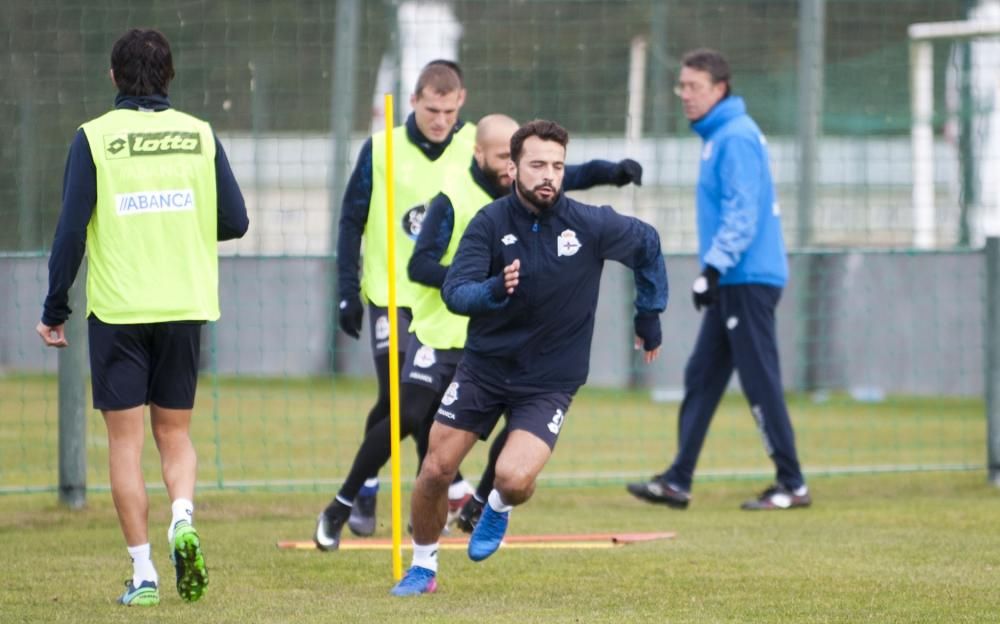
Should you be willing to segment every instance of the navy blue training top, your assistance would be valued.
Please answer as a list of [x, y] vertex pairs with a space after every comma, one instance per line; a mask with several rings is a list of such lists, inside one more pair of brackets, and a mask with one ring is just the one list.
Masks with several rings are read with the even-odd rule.
[[[450, 199], [441, 192], [429, 203], [415, 246], [408, 264], [408, 275], [413, 282], [440, 289], [444, 281], [448, 267], [440, 264], [452, 238], [454, 227], [454, 209]], [[612, 184], [620, 185], [620, 163], [595, 159], [580, 165], [566, 165], [563, 183], [564, 190], [585, 190], [597, 185]], [[494, 200], [507, 195], [512, 187], [499, 187], [488, 178], [473, 157], [470, 169], [472, 180]]]
[[[618, 214], [610, 206], [591, 206], [561, 195], [551, 207], [535, 215], [513, 193], [486, 206], [470, 221], [442, 287], [442, 296], [452, 313], [471, 316], [463, 366], [478, 378], [495, 384], [531, 390], [574, 392], [586, 381], [602, 270], [605, 259], [616, 260], [633, 269], [636, 289], [635, 307], [637, 314], [661, 313], [666, 307], [668, 292], [666, 269], [656, 229], [638, 219]], [[502, 270], [516, 259], [520, 260], [519, 285], [510, 297], [504, 292]]]

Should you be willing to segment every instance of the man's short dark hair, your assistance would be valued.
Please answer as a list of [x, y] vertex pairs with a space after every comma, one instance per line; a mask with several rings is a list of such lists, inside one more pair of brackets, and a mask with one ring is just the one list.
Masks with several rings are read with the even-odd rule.
[[170, 81], [175, 77], [169, 43], [164, 35], [155, 29], [131, 29], [115, 42], [111, 55], [111, 67], [116, 85], [122, 94], [135, 96], [166, 95]]
[[422, 95], [424, 89], [428, 88], [433, 92], [439, 95], [445, 95], [464, 88], [463, 74], [459, 65], [453, 61], [438, 59], [430, 62], [422, 69], [417, 81], [414, 93], [418, 97]]
[[528, 138], [534, 136], [544, 141], [555, 141], [565, 148], [569, 141], [568, 132], [556, 122], [545, 120], [533, 120], [520, 127], [511, 138], [510, 145], [511, 159], [516, 165], [521, 155], [524, 141]]
[[720, 52], [707, 48], [700, 48], [687, 52], [682, 58], [682, 66], [708, 73], [714, 85], [721, 82], [726, 82], [726, 96], [730, 94], [731, 72], [728, 62]]

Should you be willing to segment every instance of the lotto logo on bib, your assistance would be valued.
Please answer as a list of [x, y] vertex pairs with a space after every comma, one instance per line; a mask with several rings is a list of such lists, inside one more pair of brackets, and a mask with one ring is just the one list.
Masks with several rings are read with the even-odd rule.
[[107, 159], [115, 159], [139, 156], [175, 154], [201, 154], [201, 135], [197, 132], [175, 131], [162, 131], [160, 132], [130, 133], [118, 133], [104, 136], [105, 154]]
[[193, 191], [189, 189], [173, 190], [141, 191], [133, 193], [115, 194], [116, 213], [120, 216], [126, 216], [153, 213], [192, 211], [196, 209]]

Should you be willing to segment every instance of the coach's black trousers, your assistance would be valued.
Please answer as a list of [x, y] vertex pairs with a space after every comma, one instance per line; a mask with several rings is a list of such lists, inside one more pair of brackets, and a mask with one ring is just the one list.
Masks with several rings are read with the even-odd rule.
[[673, 463], [664, 476], [665, 480], [686, 490], [690, 490], [694, 472], [712, 417], [735, 369], [768, 453], [775, 464], [777, 481], [792, 490], [804, 484], [795, 446], [794, 435], [783, 394], [777, 345], [774, 312], [782, 292], [780, 288], [758, 284], [721, 286], [719, 301], [705, 310], [697, 342], [685, 368], [685, 393], [678, 418], [678, 451]]

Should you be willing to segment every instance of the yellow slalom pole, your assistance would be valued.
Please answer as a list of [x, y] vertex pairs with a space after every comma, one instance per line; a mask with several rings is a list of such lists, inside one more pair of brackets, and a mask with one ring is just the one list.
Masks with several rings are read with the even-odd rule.
[[392, 525], [392, 566], [393, 578], [397, 581], [402, 578], [401, 483], [400, 440], [399, 361], [399, 343], [396, 295], [396, 279], [394, 195], [393, 113], [393, 95], [387, 92], [384, 97], [385, 123], [385, 145], [386, 213], [388, 280], [388, 314], [390, 331], [389, 342], [390, 420], [391, 438], [391, 503]]

